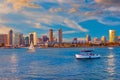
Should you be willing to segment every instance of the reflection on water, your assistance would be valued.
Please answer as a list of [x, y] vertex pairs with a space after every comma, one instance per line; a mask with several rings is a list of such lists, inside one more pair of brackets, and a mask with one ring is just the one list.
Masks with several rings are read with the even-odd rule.
[[16, 54], [12, 54], [10, 57], [10, 61], [12, 64], [16, 64], [18, 60], [17, 55]]
[[114, 54], [116, 53], [112, 53], [114, 52], [110, 50], [110, 52], [108, 56], [108, 60], [107, 63], [108, 61], [108, 66], [107, 70], [108, 72], [111, 76], [115, 74], [115, 55]]
[[16, 54], [12, 54], [10, 57], [11, 66], [10, 69], [12, 73], [16, 73], [18, 69], [17, 70], [18, 63], [17, 65], [18, 61], [18, 58]]

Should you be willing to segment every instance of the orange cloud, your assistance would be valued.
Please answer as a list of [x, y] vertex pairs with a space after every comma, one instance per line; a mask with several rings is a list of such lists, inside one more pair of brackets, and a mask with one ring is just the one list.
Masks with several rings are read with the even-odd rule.
[[18, 10], [22, 8], [23, 7], [27, 7], [36, 8], [40, 8], [40, 6], [34, 4], [34, 2], [33, 4], [31, 0], [6, 0], [7, 5], [8, 4], [12, 4], [12, 5], [15, 10]]
[[74, 13], [78, 11], [76, 8], [71, 8], [69, 11], [69, 13]]
[[10, 29], [14, 30], [15, 31], [20, 31], [13, 28], [1, 25], [0, 26], [0, 34], [7, 34]]
[[120, 0], [95, 0], [96, 3], [107, 5], [120, 5]]
[[93, 16], [98, 15], [104, 13], [100, 11], [96, 11], [94, 12], [86, 12], [83, 14], [87, 17], [88, 16]]

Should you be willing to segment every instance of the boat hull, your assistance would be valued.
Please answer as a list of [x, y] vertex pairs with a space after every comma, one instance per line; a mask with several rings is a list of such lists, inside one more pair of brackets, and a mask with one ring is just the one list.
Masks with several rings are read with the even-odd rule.
[[74, 56], [78, 59], [87, 59], [96, 58], [100, 58], [100, 55], [83, 55], [77, 54]]

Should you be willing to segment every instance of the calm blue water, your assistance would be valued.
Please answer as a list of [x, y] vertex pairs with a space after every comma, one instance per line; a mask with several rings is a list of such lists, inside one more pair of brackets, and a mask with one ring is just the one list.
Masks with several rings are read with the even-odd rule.
[[[107, 48], [93, 48], [95, 52], [100, 54], [102, 57], [99, 59], [90, 59], [76, 60], [74, 56], [77, 52], [78, 54], [81, 49], [82, 48], [56, 48], [40, 49], [36, 49], [36, 52], [34, 53], [29, 53], [28, 54], [27, 49], [23, 48], [24, 49], [0, 49], [0, 80], [120, 80], [120, 47], [117, 47], [112, 50], [110, 50]], [[113, 57], [110, 57], [111, 56]]]

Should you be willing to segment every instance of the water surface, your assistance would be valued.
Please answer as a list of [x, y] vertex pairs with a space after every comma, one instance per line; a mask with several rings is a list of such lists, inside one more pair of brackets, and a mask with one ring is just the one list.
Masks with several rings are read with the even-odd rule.
[[75, 59], [75, 54], [80, 52], [81, 48], [48, 48], [46, 49], [38, 48], [35, 53], [30, 53], [26, 51], [28, 50], [24, 48], [18, 49], [0, 49], [0, 80], [119, 80], [120, 78], [120, 47], [117, 47], [112, 50], [110, 50], [107, 48], [91, 48], [94, 49], [94, 52], [100, 54], [102, 57], [99, 59], [85, 59], [79, 60]]

